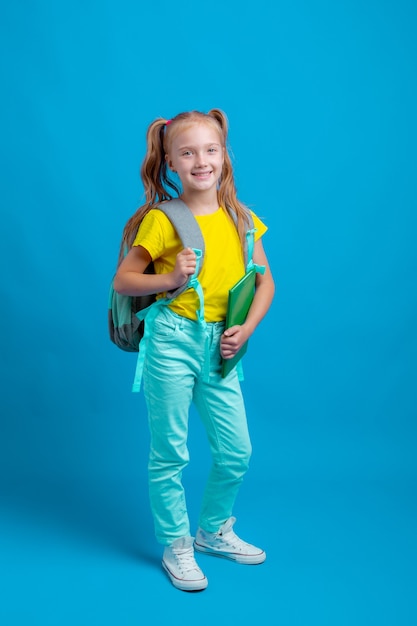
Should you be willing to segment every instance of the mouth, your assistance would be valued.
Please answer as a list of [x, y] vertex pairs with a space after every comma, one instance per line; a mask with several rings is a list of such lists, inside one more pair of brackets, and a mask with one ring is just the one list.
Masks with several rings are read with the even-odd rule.
[[199, 178], [208, 178], [212, 173], [212, 171], [206, 171], [202, 172], [194, 172], [193, 171], [192, 176]]

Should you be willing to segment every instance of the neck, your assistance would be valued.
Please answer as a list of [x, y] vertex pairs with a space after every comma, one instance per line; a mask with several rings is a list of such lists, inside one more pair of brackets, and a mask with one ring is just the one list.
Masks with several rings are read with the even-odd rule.
[[219, 206], [217, 195], [217, 191], [210, 190], [207, 193], [203, 192], [194, 193], [184, 192], [180, 196], [183, 201], [190, 209], [194, 215], [207, 215], [215, 212], [218, 210]]

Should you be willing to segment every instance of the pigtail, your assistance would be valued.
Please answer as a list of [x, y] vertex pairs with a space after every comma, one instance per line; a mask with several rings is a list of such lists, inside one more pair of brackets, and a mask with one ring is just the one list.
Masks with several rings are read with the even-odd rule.
[[166, 120], [163, 118], [158, 118], [149, 125], [146, 137], [147, 151], [141, 166], [140, 174], [144, 188], [146, 202], [136, 212], [127, 222], [124, 229], [119, 254], [119, 264], [121, 263], [127, 250], [131, 248], [135, 239], [140, 223], [148, 212], [160, 203], [175, 197], [168, 192], [169, 187], [177, 196], [181, 193], [178, 187], [169, 177], [167, 164], [165, 158], [164, 138], [166, 125]]
[[219, 109], [213, 109], [209, 111], [208, 115], [214, 118], [221, 130], [225, 149], [223, 168], [218, 190], [218, 194], [219, 204], [235, 214], [237, 218], [237, 228], [242, 247], [244, 250], [246, 234], [249, 224], [249, 220], [248, 215], [249, 209], [238, 200], [237, 195], [232, 164], [228, 149], [228, 119], [224, 112]]
[[167, 188], [171, 188], [177, 196], [181, 193], [178, 187], [169, 177], [167, 164], [165, 158], [165, 152], [164, 139], [166, 124], [166, 120], [162, 118], [158, 118], [149, 126], [147, 134], [147, 152], [141, 167], [141, 176], [145, 191], [146, 204], [152, 206], [165, 200], [172, 199], [173, 196], [167, 192]]

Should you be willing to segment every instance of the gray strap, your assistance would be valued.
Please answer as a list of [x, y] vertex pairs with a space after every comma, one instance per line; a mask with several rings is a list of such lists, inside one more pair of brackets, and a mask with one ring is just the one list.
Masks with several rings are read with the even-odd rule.
[[[175, 198], [156, 207], [163, 212], [171, 222], [181, 240], [183, 247], [194, 249], [201, 251], [201, 257], [199, 267], [200, 271], [204, 260], [205, 246], [204, 239], [197, 221], [188, 206], [180, 198]], [[189, 281], [184, 285], [167, 294], [167, 297], [174, 298], [189, 288]]]

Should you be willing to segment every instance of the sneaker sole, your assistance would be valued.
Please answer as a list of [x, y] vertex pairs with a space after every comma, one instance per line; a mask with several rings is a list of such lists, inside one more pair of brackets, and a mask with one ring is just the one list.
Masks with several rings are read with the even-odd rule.
[[266, 553], [264, 552], [254, 555], [244, 555], [237, 553], [223, 552], [207, 547], [201, 545], [197, 543], [194, 543], [194, 547], [196, 551], [207, 554], [213, 556], [230, 560], [243, 564], [254, 565], [263, 563], [266, 559]]
[[206, 577], [202, 579], [194, 581], [186, 581], [179, 579], [174, 576], [166, 565], [164, 561], [162, 561], [162, 566], [165, 571], [170, 579], [174, 587], [180, 590], [185, 591], [201, 591], [207, 588], [208, 584], [208, 581]]

